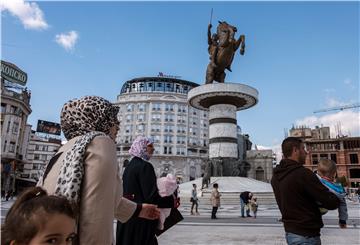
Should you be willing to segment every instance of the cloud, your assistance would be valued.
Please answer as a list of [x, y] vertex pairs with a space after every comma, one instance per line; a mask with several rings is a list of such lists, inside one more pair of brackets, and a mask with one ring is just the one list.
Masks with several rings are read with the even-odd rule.
[[336, 91], [334, 88], [325, 88], [323, 91], [326, 93], [332, 93]]
[[352, 83], [351, 79], [348, 78], [344, 80], [344, 84], [349, 85]]
[[304, 125], [311, 128], [315, 128], [315, 126], [329, 126], [330, 128], [331, 137], [336, 137], [338, 132], [337, 131], [337, 127], [340, 125], [342, 135], [355, 136], [360, 136], [360, 112], [352, 110], [345, 110], [334, 113], [318, 117], [316, 116], [312, 116], [306, 117], [302, 119], [297, 120], [295, 124], [298, 126]]
[[326, 99], [326, 106], [331, 107], [335, 107], [347, 105], [353, 103], [351, 102], [344, 102], [340, 101], [335, 98], [332, 98], [330, 97]]
[[267, 146], [257, 145], [257, 149], [260, 150], [272, 150], [276, 157], [276, 162], [279, 163], [282, 158], [282, 155], [281, 144], [275, 144], [271, 146]]
[[44, 18], [44, 14], [43, 13], [36, 3], [32, 2], [30, 3], [23, 0], [4, 0], [0, 2], [0, 8], [1, 12], [6, 10], [12, 14], [14, 16], [19, 18], [23, 25], [25, 29], [43, 30], [48, 28], [48, 24], [46, 22]]
[[78, 33], [75, 31], [70, 31], [67, 33], [56, 34], [55, 41], [67, 51], [73, 51], [74, 49], [74, 47], [79, 37]]

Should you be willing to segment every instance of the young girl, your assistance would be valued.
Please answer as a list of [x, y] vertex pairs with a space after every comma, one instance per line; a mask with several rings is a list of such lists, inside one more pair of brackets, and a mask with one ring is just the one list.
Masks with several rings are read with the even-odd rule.
[[252, 211], [253, 211], [254, 217], [255, 218], [257, 217], [257, 213], [258, 207], [257, 198], [255, 197], [253, 197], [250, 202], [250, 206]]
[[32, 245], [53, 244], [71, 244], [76, 237], [75, 228], [76, 230], [75, 213], [73, 207], [65, 198], [56, 196], [48, 196], [45, 190], [39, 187], [34, 187], [28, 189], [21, 194], [10, 209], [1, 228], [1, 244], [7, 245], [26, 244]]

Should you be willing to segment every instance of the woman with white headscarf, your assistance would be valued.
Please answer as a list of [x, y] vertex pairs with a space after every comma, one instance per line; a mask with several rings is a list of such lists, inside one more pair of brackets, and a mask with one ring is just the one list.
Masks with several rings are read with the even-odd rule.
[[159, 210], [153, 205], [136, 203], [122, 197], [121, 179], [118, 175], [118, 165], [116, 155], [115, 137], [119, 128], [119, 123], [117, 119], [118, 108], [105, 99], [95, 96], [86, 96], [79, 99], [71, 100], [64, 105], [61, 112], [61, 128], [68, 142], [62, 146], [48, 164], [44, 173], [37, 186], [41, 186], [50, 194], [54, 194], [65, 197], [76, 205], [79, 214], [77, 218], [77, 231], [79, 239], [75, 244], [101, 244], [108, 245], [113, 244], [113, 222], [114, 218], [124, 222], [139, 217], [150, 219], [155, 219], [159, 217]]
[[[125, 197], [137, 203], [142, 203], [144, 202], [154, 204], [161, 208], [173, 208], [175, 205], [174, 201], [175, 201], [174, 195], [164, 197], [160, 197], [157, 185], [157, 180], [154, 168], [149, 161], [154, 151], [153, 141], [146, 137], [138, 136], [133, 143], [129, 151], [129, 152], [132, 157], [123, 174], [123, 181], [124, 197]], [[156, 229], [158, 225], [158, 220], [147, 220], [140, 218], [135, 218], [125, 224], [118, 222], [116, 244], [119, 245], [153, 245], [157, 244], [157, 240], [155, 236]]]

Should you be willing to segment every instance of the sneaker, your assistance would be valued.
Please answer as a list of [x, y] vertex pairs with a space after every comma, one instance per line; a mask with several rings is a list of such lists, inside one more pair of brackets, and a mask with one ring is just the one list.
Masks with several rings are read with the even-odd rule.
[[245, 218], [245, 216], [240, 216], [243, 218]]
[[247, 215], [247, 217], [253, 217], [251, 215]]

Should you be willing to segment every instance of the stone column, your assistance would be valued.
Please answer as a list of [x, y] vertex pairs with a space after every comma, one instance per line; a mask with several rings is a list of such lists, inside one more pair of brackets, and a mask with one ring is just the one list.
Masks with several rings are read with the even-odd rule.
[[237, 139], [237, 135], [236, 106], [227, 104], [217, 104], [209, 107], [209, 158], [237, 158], [238, 154]]
[[237, 111], [248, 109], [256, 104], [258, 100], [258, 91], [251, 87], [243, 84], [231, 83], [216, 83], [212, 84], [207, 84], [191, 89], [188, 94], [188, 100], [190, 105], [198, 109], [209, 111], [209, 154], [212, 170], [212, 176], [231, 176], [238, 170], [239, 162], [238, 155], [237, 132], [237, 124], [236, 115]]

